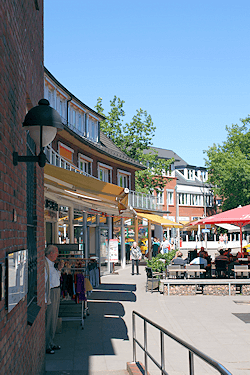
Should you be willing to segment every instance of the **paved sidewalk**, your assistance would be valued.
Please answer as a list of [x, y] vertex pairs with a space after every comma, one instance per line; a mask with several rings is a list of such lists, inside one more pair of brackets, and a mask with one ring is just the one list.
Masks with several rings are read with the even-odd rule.
[[[46, 375], [85, 375], [125, 374], [126, 362], [132, 361], [132, 310], [137, 311], [178, 336], [221, 363], [234, 375], [250, 375], [250, 296], [205, 296], [201, 295], [193, 296], [164, 296], [156, 292], [145, 292], [146, 277], [143, 265], [140, 269], [141, 275], [131, 275], [131, 265], [119, 270], [119, 274], [103, 276], [101, 286], [91, 294], [89, 305], [90, 314], [85, 321], [85, 326], [82, 331], [79, 321], [69, 322], [63, 322], [62, 334], [56, 334], [56, 343], [61, 345], [62, 349], [53, 355], [46, 355]], [[188, 352], [167, 337], [165, 341], [166, 363], [166, 370], [169, 375], [179, 375], [188, 374]], [[159, 362], [159, 333], [149, 327], [148, 332], [148, 350], [152, 352]], [[214, 370], [195, 359], [195, 374], [219, 374]], [[149, 371], [151, 375], [161, 374], [154, 364], [149, 363]], [[142, 339], [143, 329], [142, 323], [137, 319], [137, 326], [138, 338]], [[144, 361], [141, 352], [138, 348], [138, 360]]]

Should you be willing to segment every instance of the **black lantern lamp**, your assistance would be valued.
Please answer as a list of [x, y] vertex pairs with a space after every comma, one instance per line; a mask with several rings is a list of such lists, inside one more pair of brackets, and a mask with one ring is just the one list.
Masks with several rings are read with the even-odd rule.
[[33, 139], [36, 144], [37, 150], [38, 150], [40, 146], [40, 153], [36, 156], [19, 156], [17, 152], [13, 152], [13, 163], [15, 166], [20, 162], [38, 162], [40, 167], [44, 167], [46, 163], [46, 156], [44, 152], [44, 147], [51, 143], [55, 137], [58, 129], [62, 129], [63, 127], [59, 113], [49, 105], [49, 101], [45, 99], [41, 99], [38, 103], [38, 106], [33, 107], [26, 115], [23, 124], [24, 129], [29, 130], [31, 138]]

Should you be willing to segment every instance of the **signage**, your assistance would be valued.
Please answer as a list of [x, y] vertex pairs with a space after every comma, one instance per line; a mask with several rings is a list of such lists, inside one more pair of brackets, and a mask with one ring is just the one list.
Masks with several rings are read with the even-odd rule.
[[210, 233], [210, 230], [208, 229], [202, 229], [202, 233]]
[[118, 239], [110, 239], [109, 242], [109, 256], [110, 262], [117, 263], [118, 261]]

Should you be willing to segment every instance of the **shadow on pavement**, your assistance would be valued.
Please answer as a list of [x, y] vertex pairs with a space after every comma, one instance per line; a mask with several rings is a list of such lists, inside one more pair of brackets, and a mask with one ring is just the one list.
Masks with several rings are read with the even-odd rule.
[[[136, 290], [136, 285], [132, 284], [101, 284], [98, 290], [93, 290], [88, 300], [88, 306], [90, 315], [84, 320], [84, 329], [81, 329], [80, 322], [75, 320], [69, 321], [70, 313], [76, 320], [78, 312], [80, 318], [80, 314], [81, 305], [73, 304], [63, 305], [61, 302], [60, 311], [63, 318], [61, 334], [56, 334], [55, 340], [56, 344], [61, 345], [61, 350], [57, 351], [54, 355], [46, 355], [46, 375], [79, 375], [77, 374], [88, 375], [100, 371], [100, 375], [105, 373], [106, 363], [105, 356], [116, 355], [112, 342], [113, 339], [125, 341], [129, 341], [128, 330], [125, 322], [123, 319], [125, 312], [123, 304], [119, 301], [125, 301], [136, 302], [136, 296], [134, 292]], [[102, 368], [95, 368], [96, 362], [93, 356], [99, 356], [98, 362], [99, 366], [103, 362]], [[66, 314], [65, 308], [67, 308], [67, 314]]]

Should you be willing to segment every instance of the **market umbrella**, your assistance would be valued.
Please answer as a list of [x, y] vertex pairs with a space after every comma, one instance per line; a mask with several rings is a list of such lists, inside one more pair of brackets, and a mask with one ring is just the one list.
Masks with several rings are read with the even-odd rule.
[[235, 225], [239, 227], [240, 227], [240, 233], [241, 253], [242, 251], [242, 227], [250, 223], [250, 205], [249, 205], [242, 207], [240, 206], [236, 208], [211, 216], [200, 220], [205, 224], [215, 224], [226, 223]]

